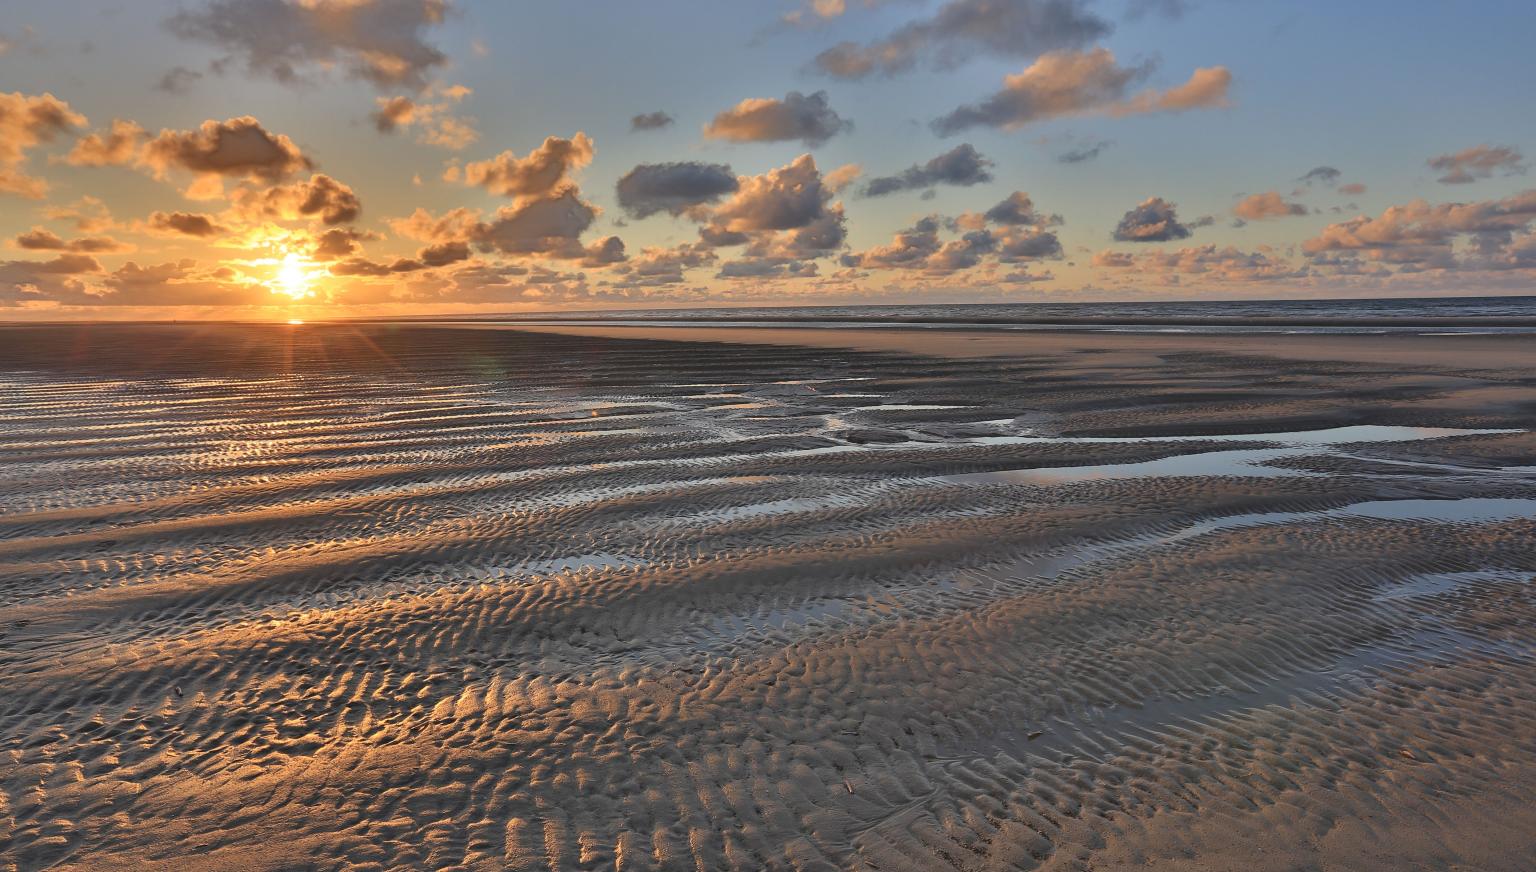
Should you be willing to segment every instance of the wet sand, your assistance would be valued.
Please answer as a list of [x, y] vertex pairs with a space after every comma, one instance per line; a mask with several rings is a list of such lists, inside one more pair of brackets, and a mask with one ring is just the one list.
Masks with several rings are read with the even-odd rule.
[[1518, 337], [1266, 337], [904, 330], [167, 325], [0, 328], [0, 869], [83, 869], [1527, 869], [1536, 858], [1536, 435], [1536, 343]]

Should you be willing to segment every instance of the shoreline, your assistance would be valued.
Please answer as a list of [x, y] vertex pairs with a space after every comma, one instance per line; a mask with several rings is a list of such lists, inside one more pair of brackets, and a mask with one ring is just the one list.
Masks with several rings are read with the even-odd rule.
[[[1477, 334], [1427, 335], [1331, 334], [1222, 334], [1112, 333], [1097, 331], [1010, 332], [990, 330], [923, 330], [901, 327], [836, 329], [822, 328], [604, 325], [480, 324], [460, 323], [412, 325], [430, 329], [511, 330], [578, 337], [759, 345], [781, 345], [915, 354], [949, 358], [1000, 358], [1067, 353], [1133, 353], [1150, 362], [1164, 354], [1196, 352], [1296, 360], [1407, 365], [1451, 366], [1460, 369], [1536, 369], [1536, 343], [1527, 337]], [[1474, 366], [1467, 366], [1470, 351], [1475, 355]]]

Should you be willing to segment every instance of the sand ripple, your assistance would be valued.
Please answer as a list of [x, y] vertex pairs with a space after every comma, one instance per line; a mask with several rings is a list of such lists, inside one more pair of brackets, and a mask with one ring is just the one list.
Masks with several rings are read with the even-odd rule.
[[[765, 346], [707, 346], [488, 331], [317, 327], [24, 328], [0, 344], [0, 858], [13, 868], [690, 869], [1489, 868], [1531, 868], [1536, 795], [1536, 445], [1519, 410], [1472, 414], [1442, 402], [1448, 380], [1529, 381], [1529, 373], [1415, 373], [1386, 388], [1372, 371], [1171, 355], [1159, 371], [1091, 356], [973, 361]], [[1313, 438], [1273, 435], [1364, 424], [1393, 425]], [[1508, 432], [1400, 432], [1405, 424]], [[1122, 438], [1139, 423], [1162, 439]]]

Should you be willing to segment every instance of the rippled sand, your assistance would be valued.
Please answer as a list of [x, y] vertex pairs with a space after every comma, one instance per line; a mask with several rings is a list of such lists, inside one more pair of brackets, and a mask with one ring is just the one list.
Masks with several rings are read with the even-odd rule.
[[169, 326], [0, 328], [0, 868], [329, 869], [1531, 869], [1536, 859], [1536, 436], [1536, 362], [1468, 336], [1421, 355], [1349, 338], [1267, 358], [1261, 343], [1183, 346], [1180, 337], [978, 338], [986, 358], [894, 332], [798, 347], [445, 327]]

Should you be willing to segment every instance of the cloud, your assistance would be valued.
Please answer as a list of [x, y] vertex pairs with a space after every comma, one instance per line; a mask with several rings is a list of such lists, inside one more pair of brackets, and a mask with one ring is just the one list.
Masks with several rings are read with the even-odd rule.
[[1192, 231], [1178, 220], [1174, 205], [1158, 197], [1153, 197], [1146, 200], [1125, 214], [1114, 231], [1113, 238], [1119, 241], [1134, 242], [1163, 242], [1190, 237]]
[[1248, 252], [1229, 246], [1220, 248], [1211, 245], [1187, 247], [1172, 251], [1153, 251], [1134, 254], [1106, 250], [1095, 255], [1092, 262], [1095, 267], [1116, 270], [1135, 270], [1138, 276], [1162, 276], [1197, 275], [1209, 282], [1223, 284], [1237, 284], [1302, 279], [1309, 275], [1307, 268], [1294, 266], [1267, 250]]
[[[1519, 263], [1517, 233], [1528, 233], [1536, 217], [1536, 188], [1506, 198], [1468, 203], [1431, 204], [1421, 199], [1399, 206], [1391, 206], [1376, 217], [1361, 216], [1325, 227], [1317, 236], [1304, 241], [1301, 249], [1317, 262], [1342, 252], [1409, 269], [1504, 268]], [[1458, 257], [1456, 242], [1464, 240], [1467, 249]]]
[[897, 175], [873, 178], [864, 186], [865, 197], [878, 197], [902, 191], [928, 188], [941, 184], [969, 186], [993, 181], [989, 170], [994, 164], [968, 143], [962, 143], [949, 151], [931, 159], [921, 165], [914, 165]]
[[439, 267], [468, 259], [471, 255], [469, 246], [462, 242], [444, 242], [425, 247], [419, 251], [417, 256], [427, 267]]
[[937, 273], [947, 273], [969, 268], [979, 263], [982, 256], [993, 249], [995, 241], [987, 230], [970, 231], [959, 239], [945, 243], [940, 241], [939, 233], [943, 225], [939, 216], [928, 216], [919, 220], [911, 228], [898, 231], [890, 243], [871, 248], [861, 253], [844, 256], [843, 265], [877, 269], [919, 270]]
[[243, 187], [235, 190], [231, 197], [235, 211], [250, 220], [269, 218], [281, 220], [296, 220], [308, 218], [317, 218], [327, 225], [354, 222], [361, 212], [361, 201], [350, 187], [321, 172], [304, 181], [261, 189]]
[[1082, 0], [949, 0], [931, 17], [910, 23], [881, 40], [863, 45], [851, 42], [843, 42], [819, 54], [813, 64], [824, 74], [843, 79], [859, 79], [875, 73], [890, 75], [911, 69], [919, 59], [929, 58], [939, 67], [951, 67], [979, 54], [1011, 58], [1032, 58], [1054, 51], [1083, 48], [1111, 31], [1110, 24], [1087, 11]]
[[365, 235], [349, 228], [331, 228], [316, 237], [310, 255], [311, 259], [317, 261], [331, 261], [350, 256], [359, 250], [359, 243]]
[[757, 262], [752, 266], [740, 265], [730, 270], [767, 269], [776, 261], [775, 275], [790, 270], [789, 262], [821, 257], [841, 249], [846, 237], [846, 217], [842, 204], [831, 202], [834, 194], [824, 180], [812, 156], [805, 153], [790, 163], [759, 175], [739, 177], [737, 191], [731, 198], [711, 209], [701, 209], [693, 216], [706, 223], [700, 230], [701, 241], [712, 247], [745, 245], [744, 256]]
[[70, 165], [95, 167], [129, 164], [134, 160], [138, 147], [146, 132], [141, 126], [131, 120], [114, 119], [107, 134], [91, 133], [79, 139], [64, 160]]
[[823, 175], [823, 186], [830, 192], [835, 194], [845, 189], [860, 177], [863, 172], [863, 167], [859, 164], [851, 163], [837, 167]]
[[0, 193], [10, 193], [30, 199], [41, 199], [48, 191], [48, 183], [42, 179], [26, 175], [19, 169], [26, 160], [28, 150], [40, 144], [51, 142], [58, 136], [86, 124], [87, 119], [50, 93], [35, 96], [16, 92], [0, 93]]
[[717, 261], [717, 256], [713, 248], [701, 242], [693, 242], [670, 248], [662, 247], [648, 247], [614, 270], [615, 274], [621, 277], [615, 284], [621, 287], [651, 287], [682, 284], [687, 270], [709, 265]]
[[297, 172], [312, 169], [314, 165], [287, 136], [268, 132], [255, 117], [243, 116], [222, 121], [206, 120], [196, 130], [186, 131], [163, 130], [143, 146], [140, 160], [155, 172], [157, 178], [163, 178], [173, 168], [186, 170], [201, 176], [245, 178], [270, 182], [278, 181]]
[[473, 92], [462, 84], [438, 91], [437, 95], [446, 98], [438, 100], [415, 100], [408, 96], [380, 97], [376, 99], [376, 109], [370, 115], [377, 131], [387, 134], [393, 133], [403, 128], [414, 127], [418, 132], [417, 140], [422, 143], [460, 151], [479, 139], [479, 134], [473, 123], [474, 119], [459, 117], [452, 114], [452, 107]]
[[228, 232], [211, 215], [178, 211], [172, 212], [154, 211], [150, 214], [146, 222], [147, 229], [155, 233], [173, 236], [188, 236], [198, 238], [209, 238]]
[[717, 202], [724, 196], [738, 191], [738, 180], [728, 165], [688, 161], [638, 165], [618, 180], [616, 188], [619, 205], [632, 217], [640, 219], [662, 212], [677, 216], [703, 205]]
[[1060, 215], [1042, 216], [1036, 212], [1032, 200], [1026, 192], [1016, 191], [984, 213], [983, 220], [1002, 225], [1023, 226], [1041, 226], [1061, 223]]
[[712, 224], [719, 230], [736, 233], [790, 230], [807, 227], [825, 215], [830, 193], [824, 188], [819, 170], [813, 158], [805, 153], [789, 164], [760, 175], [740, 178], [736, 194], [711, 214]]
[[1283, 217], [1309, 214], [1307, 207], [1298, 203], [1287, 201], [1275, 190], [1246, 196], [1233, 207], [1233, 214], [1247, 221], [1272, 219]]
[[[981, 217], [981, 223], [970, 220], [947, 221], [939, 216], [925, 216], [908, 229], [897, 232], [891, 243], [842, 257], [842, 264], [847, 267], [919, 271], [933, 275], [947, 275], [971, 269], [989, 260], [1001, 264], [1016, 264], [1061, 257], [1063, 250], [1059, 238], [1043, 227], [1057, 218], [1046, 219], [1037, 214], [1028, 195], [1017, 192]], [[946, 228], [963, 231], [955, 238], [942, 240], [940, 234]], [[997, 230], [985, 227], [984, 222], [991, 220], [1004, 226]]]
[[492, 159], [466, 164], [463, 169], [463, 179], [466, 184], [475, 185], [513, 199], [515, 203], [525, 203], [554, 196], [563, 188], [571, 184], [570, 174], [590, 163], [594, 154], [593, 142], [582, 131], [569, 139], [551, 136], [525, 157], [520, 158], [510, 151], [504, 151]]
[[826, 91], [819, 91], [808, 96], [792, 90], [781, 100], [766, 98], [750, 98], [742, 101], [734, 107], [718, 114], [705, 128], [705, 135], [711, 138], [740, 142], [800, 141], [809, 147], [819, 146], [839, 133], [852, 128], [851, 124], [831, 109]]
[[601, 267], [625, 262], [628, 258], [623, 240], [617, 236], [609, 236], [585, 247], [581, 260], [581, 265], [587, 267]]
[[72, 221], [76, 229], [88, 233], [96, 233], [117, 227], [117, 223], [103, 201], [95, 197], [85, 196], [73, 203], [63, 206], [46, 206], [43, 210], [44, 216], [50, 220]]
[[675, 124], [675, 119], [666, 111], [657, 111], [634, 115], [631, 119], [631, 131], [650, 131], [662, 129]]
[[26, 250], [53, 251], [96, 254], [103, 253], [120, 253], [134, 250], [133, 246], [105, 236], [82, 237], [71, 240], [64, 239], [51, 231], [41, 227], [33, 227], [31, 231], [19, 235], [12, 241], [15, 246]]
[[1079, 146], [1071, 149], [1057, 156], [1057, 162], [1067, 164], [1074, 164], [1088, 162], [1094, 160], [1106, 149], [1111, 147], [1113, 143], [1109, 141], [1100, 141], [1091, 145]]
[[194, 84], [203, 78], [203, 73], [193, 70], [183, 66], [177, 65], [165, 73], [155, 84], [155, 89], [172, 95], [183, 95], [189, 92]]
[[1495, 147], [1485, 144], [1468, 148], [1456, 153], [1439, 155], [1428, 160], [1427, 165], [1435, 171], [1445, 173], [1436, 180], [1444, 184], [1464, 184], [1492, 176], [1495, 171], [1501, 171], [1505, 175], [1524, 174], [1526, 167], [1522, 162], [1523, 156], [1518, 150], [1504, 146]]
[[1168, 112], [1225, 106], [1231, 77], [1225, 67], [1198, 68], [1184, 84], [1163, 91], [1149, 90], [1128, 96], [1130, 87], [1151, 75], [1152, 64], [1121, 68], [1109, 50], [1100, 48], [1084, 53], [1060, 52], [1044, 55], [1020, 73], [1005, 77], [1003, 89], [980, 103], [963, 106], [931, 123], [934, 130], [941, 135], [949, 135], [981, 125], [1010, 130], [1047, 119], [1095, 114], [1116, 116]]
[[1306, 185], [1319, 184], [1330, 187], [1336, 185], [1342, 176], [1342, 172], [1336, 168], [1329, 166], [1318, 166], [1304, 174], [1298, 181]]
[[388, 264], [378, 263], [364, 258], [354, 257], [334, 263], [327, 270], [334, 276], [361, 277], [379, 277], [419, 271], [427, 267], [419, 261], [407, 258], [398, 258]]
[[99, 262], [92, 256], [83, 254], [62, 254], [49, 261], [20, 260], [0, 261], [0, 305], [14, 305], [19, 302], [55, 301], [85, 294], [85, 286], [81, 277], [100, 274], [103, 270]]
[[788, 258], [772, 257], [747, 257], [723, 263], [715, 278], [726, 279], [810, 278], [818, 275], [819, 269], [815, 263]]
[[315, 74], [336, 68], [380, 87], [401, 86], [423, 87], [431, 71], [447, 63], [447, 56], [426, 41], [426, 32], [443, 22], [450, 9], [449, 0], [211, 0], [196, 10], [178, 12], [166, 22], [171, 32], [182, 38], [211, 44], [241, 62], [249, 72], [289, 84], [305, 82]]
[[388, 224], [394, 232], [409, 238], [432, 243], [469, 241], [473, 238], [477, 227], [481, 222], [481, 213], [461, 207], [449, 211], [441, 216], [435, 216], [424, 209], [418, 208], [408, 217], [388, 220]]
[[205, 306], [264, 305], [274, 302], [273, 294], [263, 282], [249, 280], [236, 282], [217, 273], [199, 273], [193, 260], [184, 260], [143, 267], [131, 261], [104, 278], [102, 291], [72, 302], [95, 305], [169, 306], [186, 305]]
[[595, 207], [581, 200], [575, 188], [568, 185], [557, 195], [549, 198], [529, 201], [500, 209], [492, 221], [476, 225], [470, 232], [481, 249], [516, 256], [545, 256], [568, 259], [577, 259], [587, 256], [587, 251], [580, 245], [579, 238], [591, 226], [597, 215]]
[[1338, 193], [1348, 196], [1357, 196], [1366, 193], [1367, 189], [1366, 185], [1358, 183], [1351, 183], [1342, 185], [1338, 189]]
[[416, 110], [415, 102], [407, 96], [398, 96], [390, 98], [381, 97], [376, 100], [378, 107], [371, 115], [377, 130], [384, 133], [394, 132], [397, 128], [408, 125], [414, 121]]
[[24, 26], [17, 37], [4, 32], [0, 32], [0, 58], [17, 48], [24, 48], [34, 55], [41, 54], [43, 50], [36, 38], [36, 34], [33, 28], [29, 26]]
[[0, 263], [0, 301], [18, 302], [50, 302], [72, 306], [200, 306], [263, 305], [273, 303], [273, 295], [263, 282], [237, 278], [229, 268], [221, 267], [210, 272], [197, 270], [195, 261], [191, 259], [146, 266], [131, 261], [109, 274], [89, 255], [67, 254], [46, 262], [14, 261]]
[[1037, 227], [1008, 227], [1000, 231], [993, 231], [995, 242], [994, 251], [1000, 263], [1019, 263], [1042, 259], [1057, 258], [1063, 256], [1063, 248], [1056, 234]]

